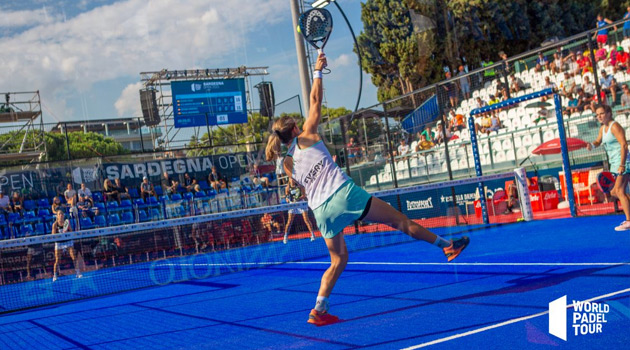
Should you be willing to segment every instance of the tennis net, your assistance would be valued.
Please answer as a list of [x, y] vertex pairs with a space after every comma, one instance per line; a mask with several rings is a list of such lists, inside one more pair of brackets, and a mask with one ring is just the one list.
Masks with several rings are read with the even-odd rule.
[[[274, 206], [190, 217], [50, 235], [36, 236], [0, 241], [0, 312], [7, 312], [116, 293], [142, 288], [211, 277], [271, 265], [326, 257], [328, 253], [316, 226], [315, 221], [304, 201]], [[412, 219], [446, 237], [469, 230], [471, 226], [483, 224], [478, 197], [478, 184], [482, 182], [488, 194], [501, 201], [490, 199], [488, 203], [490, 222], [512, 222], [520, 218], [518, 214], [500, 215], [505, 209], [505, 196], [498, 195], [514, 177], [513, 172], [482, 177], [430, 184], [372, 193], [400, 210]], [[385, 225], [359, 222], [344, 229], [349, 252], [410, 242], [411, 238]], [[312, 241], [302, 210], [315, 229], [316, 240]], [[53, 271], [56, 253], [59, 258], [59, 277], [53, 282]], [[294, 220], [288, 231], [287, 243], [283, 242], [289, 215]]]

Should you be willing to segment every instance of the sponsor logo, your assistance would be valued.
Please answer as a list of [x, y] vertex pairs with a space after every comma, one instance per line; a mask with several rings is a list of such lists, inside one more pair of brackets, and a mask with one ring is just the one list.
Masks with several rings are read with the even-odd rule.
[[416, 210], [429, 209], [433, 208], [432, 197], [427, 198], [429, 199], [423, 200], [411, 201], [407, 200], [406, 202], [407, 206], [407, 210]]
[[544, 200], [554, 199], [557, 198], [558, 195], [556, 191], [552, 191], [544, 194]]
[[[604, 303], [595, 303], [587, 301], [581, 301], [573, 300], [572, 305], [572, 314], [570, 318], [572, 322], [570, 333], [576, 336], [582, 336], [603, 333], [604, 326], [607, 322], [607, 316], [610, 310], [609, 305]], [[568, 313], [566, 295], [549, 303], [549, 333], [563, 340], [567, 340], [567, 319]]]
[[193, 83], [192, 85], [191, 83], [191, 88], [192, 92], [200, 91], [202, 89], [202, 85], [197, 83]]

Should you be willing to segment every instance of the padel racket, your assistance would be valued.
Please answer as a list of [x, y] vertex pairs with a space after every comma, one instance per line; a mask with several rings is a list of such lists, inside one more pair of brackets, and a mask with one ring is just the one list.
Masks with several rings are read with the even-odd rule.
[[65, 233], [69, 231], [70, 225], [69, 219], [68, 221], [67, 218], [64, 222], [63, 227], [63, 233]]
[[319, 51], [317, 52], [321, 54], [329, 38], [332, 31], [333, 25], [332, 17], [329, 10], [315, 8], [302, 13], [298, 21], [298, 26], [297, 28], [298, 32], [302, 34], [306, 41]]
[[604, 193], [610, 193], [614, 186], [616, 179], [614, 175], [610, 172], [602, 172], [598, 175], [597, 179], [597, 183], [600, 190]]

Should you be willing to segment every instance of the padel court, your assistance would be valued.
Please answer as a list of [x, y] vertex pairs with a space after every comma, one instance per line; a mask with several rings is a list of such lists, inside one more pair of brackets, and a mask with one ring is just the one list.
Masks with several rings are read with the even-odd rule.
[[[612, 230], [622, 220], [622, 216], [599, 216], [526, 222], [500, 225], [435, 229], [437, 233], [449, 238], [465, 234], [471, 237], [471, 245], [452, 263], [446, 263], [441, 251], [426, 243], [413, 241], [396, 232], [374, 233], [399, 238], [382, 247], [350, 252], [350, 262], [331, 295], [331, 312], [341, 318], [343, 322], [317, 328], [305, 321], [313, 305], [322, 273], [328, 266], [326, 258], [290, 263], [279, 263], [227, 274], [10, 313], [0, 318], [0, 348], [5, 349], [337, 349], [394, 349], [427, 347], [452, 349], [589, 348], [621, 349], [627, 346], [630, 334], [630, 234]], [[103, 283], [133, 283], [142, 267], [138, 264], [84, 273], [82, 280], [69, 275], [52, 284], [51, 279], [15, 284], [11, 293], [25, 297], [33, 293], [45, 293], [53, 288], [80, 294]], [[607, 304], [609, 308], [599, 333], [575, 336], [571, 317], [573, 300]], [[548, 334], [548, 304], [565, 295], [567, 299], [567, 341]], [[197, 258], [179, 262], [175, 259], [162, 260], [154, 268], [193, 274], [208, 270], [208, 264], [217, 265], [216, 260]], [[299, 250], [301, 245], [318, 245], [325, 257], [326, 251], [322, 240], [297, 239], [285, 246], [280, 243], [269, 243]], [[365, 237], [347, 236], [348, 245]], [[229, 269], [232, 260], [226, 259], [224, 267]]]

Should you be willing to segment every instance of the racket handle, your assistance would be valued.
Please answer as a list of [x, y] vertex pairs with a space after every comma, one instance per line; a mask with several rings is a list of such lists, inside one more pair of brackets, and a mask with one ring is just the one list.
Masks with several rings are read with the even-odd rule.
[[[322, 55], [325, 56], [325, 53], [323, 52], [323, 48], [321, 48], [317, 50], [318, 54], [318, 55]], [[327, 66], [327, 64], [326, 64], [321, 68], [326, 68]]]

